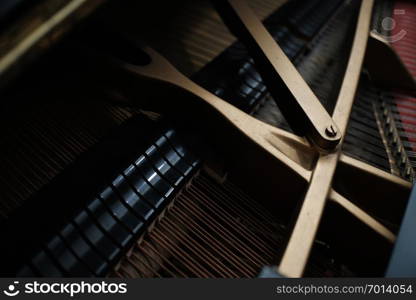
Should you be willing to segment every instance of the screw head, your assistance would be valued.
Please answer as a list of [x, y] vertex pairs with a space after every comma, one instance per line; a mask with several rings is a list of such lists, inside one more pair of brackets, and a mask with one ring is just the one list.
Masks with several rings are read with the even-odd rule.
[[326, 135], [329, 137], [335, 137], [337, 135], [337, 131], [335, 127], [333, 125], [329, 125], [331, 126], [328, 126], [325, 130]]

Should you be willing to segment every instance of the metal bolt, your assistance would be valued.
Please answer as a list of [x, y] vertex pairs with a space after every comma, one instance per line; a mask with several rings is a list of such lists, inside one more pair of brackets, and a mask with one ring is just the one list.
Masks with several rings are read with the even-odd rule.
[[326, 135], [329, 137], [335, 137], [337, 135], [337, 131], [333, 125], [329, 125], [331, 126], [328, 126], [325, 130]]

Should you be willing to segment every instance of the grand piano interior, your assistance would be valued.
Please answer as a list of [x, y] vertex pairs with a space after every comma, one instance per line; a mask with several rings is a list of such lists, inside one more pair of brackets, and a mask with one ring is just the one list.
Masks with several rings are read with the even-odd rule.
[[415, 276], [415, 200], [410, 194], [416, 174], [416, 2], [401, 0], [299, 0], [137, 1], [64, 0], [12, 1], [0, 1], [0, 237], [0, 274], [9, 277], [179, 277], [228, 278], [281, 276], [288, 277], [358, 277]]

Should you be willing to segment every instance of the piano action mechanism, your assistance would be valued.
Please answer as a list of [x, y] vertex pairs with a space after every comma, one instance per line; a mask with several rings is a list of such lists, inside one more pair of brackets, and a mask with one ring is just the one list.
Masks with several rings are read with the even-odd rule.
[[[188, 141], [183, 146], [162, 129], [155, 130], [164, 133], [152, 146], [156, 152], [172, 148], [161, 160], [167, 161], [166, 166], [150, 167], [162, 181], [172, 182], [173, 195], [163, 194], [164, 203], [159, 207], [138, 190], [134, 192], [136, 204], [124, 197], [123, 207], [148, 225], [139, 230], [132, 229], [132, 236], [120, 252], [114, 260], [106, 258], [105, 271], [91, 271], [97, 276], [161, 276], [163, 268], [168, 276], [214, 277], [217, 273], [232, 277], [256, 276], [262, 271], [260, 265], [275, 265], [271, 268], [278, 276], [295, 277], [310, 275], [311, 264], [316, 260], [316, 248], [321, 236], [332, 238], [338, 255], [358, 271], [346, 274], [381, 275], [371, 269], [360, 268], [347, 253], [350, 248], [354, 251], [366, 246], [366, 238], [385, 249], [368, 264], [372, 267], [380, 261], [377, 271], [384, 269], [395, 242], [399, 224], [405, 210], [412, 183], [413, 170], [405, 148], [408, 142], [393, 124], [397, 121], [388, 100], [374, 101], [370, 106], [381, 144], [386, 148], [387, 169], [379, 167], [345, 151], [351, 125], [350, 117], [355, 115], [354, 102], [368, 94], [377, 94], [377, 87], [400, 90], [399, 95], [409, 98], [416, 89], [414, 76], [399, 51], [380, 34], [371, 30], [376, 1], [341, 1], [333, 15], [348, 7], [356, 17], [348, 27], [351, 33], [351, 41], [331, 110], [306, 80], [296, 62], [288, 53], [247, 3], [235, 0], [214, 0], [213, 5], [223, 21], [244, 48], [267, 90], [268, 97], [274, 101], [288, 126], [279, 128], [261, 120], [249, 111], [241, 109], [217, 92], [182, 73], [168, 60], [133, 34], [126, 34], [100, 21], [83, 34], [72, 34], [67, 45], [87, 67], [87, 75], [94, 69], [94, 89], [103, 89], [117, 106], [131, 107], [135, 113], [158, 123], [161, 115]], [[39, 53], [40, 43], [51, 38], [61, 23], [49, 20], [42, 33], [40, 28], [0, 59], [0, 74], [11, 81], [19, 78], [24, 60]], [[121, 180], [128, 180], [131, 170], [138, 168], [145, 183], [152, 185], [152, 180], [139, 165], [146, 160], [156, 164], [157, 159], [147, 149], [144, 156], [131, 165], [110, 187], [122, 200]], [[277, 221], [280, 217], [284, 219], [284, 232], [270, 245], [254, 245], [261, 239], [251, 227], [262, 228]], [[234, 257], [226, 247], [228, 234], [241, 243], [233, 234], [239, 234], [239, 225], [244, 238], [253, 249], [247, 248], [240, 258]], [[95, 7], [94, 1], [73, 1], [54, 16], [62, 21], [85, 6]], [[19, 274], [42, 273], [31, 253], [25, 253], [28, 264], [21, 268], [20, 263], [11, 264], [10, 271], [20, 266]], [[53, 258], [53, 265], [65, 275], [71, 275], [48, 242], [42, 247], [45, 256]], [[205, 250], [198, 249], [208, 262], [197, 266], [196, 250], [201, 244], [192, 241], [205, 239], [201, 235], [212, 242]], [[224, 209], [212, 199], [230, 199], [234, 197], [223, 193], [233, 190], [238, 201]], [[232, 208], [243, 199], [258, 199], [262, 207]], [[155, 212], [148, 220], [137, 211], [141, 200]], [[183, 159], [188, 167], [183, 170], [166, 157], [171, 152], [178, 157], [177, 164]], [[16, 216], [4, 219], [14, 225], [27, 214], [18, 210]], [[209, 249], [215, 248], [231, 260], [226, 262], [213, 256]], [[215, 223], [216, 218], [234, 224], [233, 229], [223, 229]], [[33, 198], [51, 198], [55, 191], [46, 190]], [[83, 226], [76, 218], [69, 223], [78, 231], [82, 231]], [[301, 10], [302, 4], [290, 0], [286, 6]], [[367, 259], [376, 248], [369, 246], [360, 262]], [[245, 266], [247, 260], [258, 260], [257, 268]], [[269, 259], [252, 253], [257, 246]], [[182, 152], [182, 147], [192, 149], [196, 156]], [[202, 202], [212, 214], [199, 211]], [[99, 202], [107, 202], [104, 192], [99, 194]], [[24, 238], [16, 238], [16, 246], [26, 242]], [[87, 216], [92, 217], [95, 213], [89, 205]], [[90, 271], [94, 268], [89, 262], [83, 261]], [[192, 276], [184, 269], [196, 269]], [[265, 248], [278, 244], [276, 251]], [[195, 217], [184, 214], [188, 208]], [[69, 239], [61, 232], [58, 239]], [[204, 229], [202, 221], [212, 225]], [[232, 179], [238, 188], [230, 187]], [[254, 211], [260, 213], [258, 218], [253, 217]], [[401, 150], [395, 152], [390, 143]], [[84, 232], [81, 238], [89, 240]], [[117, 146], [110, 143], [107, 149]], [[147, 255], [153, 262], [145, 261]], [[111, 212], [109, 201], [106, 209]], [[388, 141], [394, 135], [395, 142]], [[204, 196], [204, 190], [212, 194]], [[99, 229], [105, 232], [104, 224]], [[368, 90], [360, 91], [368, 85]]]

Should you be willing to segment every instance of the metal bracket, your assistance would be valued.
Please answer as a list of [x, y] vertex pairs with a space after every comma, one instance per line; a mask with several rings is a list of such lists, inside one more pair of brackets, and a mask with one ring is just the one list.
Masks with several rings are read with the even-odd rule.
[[286, 278], [280, 274], [279, 273], [277, 267], [278, 266], [265, 266], [263, 268], [258, 276], [258, 278]]
[[386, 274], [386, 277], [412, 277], [416, 276], [416, 241], [414, 238], [414, 232], [416, 225], [416, 187], [414, 187], [411, 194], [409, 201], [397, 240]]

